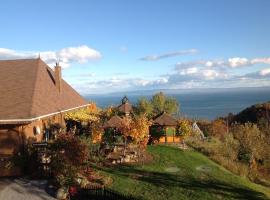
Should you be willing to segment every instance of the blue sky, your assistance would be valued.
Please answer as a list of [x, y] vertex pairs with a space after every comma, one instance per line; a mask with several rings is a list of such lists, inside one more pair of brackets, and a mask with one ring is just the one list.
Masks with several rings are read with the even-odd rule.
[[52, 67], [58, 58], [62, 66], [64, 79], [77, 89], [82, 94], [115, 92], [133, 90], [156, 89], [218, 88], [270, 86], [270, 0], [188, 0], [184, 1], [178, 0], [95, 0], [19, 1], [10, 0], [1, 2], [0, 11], [1, 34], [0, 41], [0, 59], [32, 58], [40, 54], [41, 58]]

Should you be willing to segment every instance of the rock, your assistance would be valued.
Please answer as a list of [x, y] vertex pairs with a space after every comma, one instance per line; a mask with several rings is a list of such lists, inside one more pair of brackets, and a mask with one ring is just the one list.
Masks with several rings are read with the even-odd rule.
[[130, 162], [130, 157], [125, 157], [123, 161], [127, 163]]
[[66, 187], [62, 187], [58, 189], [56, 193], [56, 198], [60, 200], [64, 200], [67, 199], [68, 195], [68, 189]]
[[120, 163], [121, 163], [125, 162], [125, 158], [123, 157], [120, 158]]

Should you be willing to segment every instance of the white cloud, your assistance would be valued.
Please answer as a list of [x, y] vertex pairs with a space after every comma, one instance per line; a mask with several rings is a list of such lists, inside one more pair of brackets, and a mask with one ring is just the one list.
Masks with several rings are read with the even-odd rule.
[[196, 67], [192, 67], [190, 68], [184, 69], [181, 71], [180, 72], [181, 75], [187, 75], [194, 74], [198, 72], [198, 68]]
[[270, 75], [270, 68], [265, 68], [267, 69], [263, 69], [259, 71], [259, 73], [261, 76], [265, 76]]
[[254, 64], [259, 64], [257, 63], [266, 64], [270, 64], [270, 57], [267, 57], [263, 58], [256, 58], [251, 60], [251, 63]]
[[140, 58], [140, 60], [145, 61], [155, 61], [166, 58], [180, 56], [185, 55], [189, 55], [198, 53], [198, 50], [196, 49], [187, 49], [189, 50], [184, 50], [180, 51], [170, 52], [158, 55], [150, 55]]
[[201, 60], [186, 62], [180, 62], [175, 65], [175, 69], [178, 70], [180, 70], [190, 68], [199, 68], [203, 67], [208, 68], [220, 67], [224, 67], [226, 64], [227, 63], [223, 60], [219, 59], [214, 59], [216, 60]]
[[193, 61], [185, 62], [180, 62], [175, 64], [175, 69], [177, 70], [181, 70], [191, 68], [219, 68], [226, 69], [231, 68], [246, 67], [251, 66], [257, 64], [270, 64], [270, 57], [260, 58], [255, 58], [250, 60], [246, 58], [242, 57], [230, 57], [232, 58], [224, 59], [202, 60]]
[[229, 58], [228, 61], [228, 65], [233, 68], [241, 66], [247, 65], [249, 64], [249, 60], [246, 58], [235, 57], [233, 58]]
[[43, 59], [48, 65], [53, 66], [55, 65], [55, 62], [60, 61], [60, 63], [62, 67], [66, 67], [70, 66], [71, 63], [84, 63], [92, 60], [96, 60], [101, 58], [101, 54], [100, 52], [85, 45], [81, 45], [83, 46], [73, 47], [69, 47], [61, 49], [58, 51], [45, 51], [41, 52], [23, 51], [18, 51], [10, 49], [0, 48], [0, 59], [19, 59], [36, 58], [40, 55], [41, 59]]

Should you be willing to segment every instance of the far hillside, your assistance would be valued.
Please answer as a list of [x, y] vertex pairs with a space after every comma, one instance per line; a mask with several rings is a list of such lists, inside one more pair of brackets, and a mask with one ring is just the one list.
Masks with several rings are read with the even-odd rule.
[[231, 118], [230, 121], [233, 122], [244, 123], [248, 122], [255, 123], [266, 122], [270, 122], [270, 101], [265, 103], [253, 105], [245, 109], [239, 113], [235, 115], [230, 117]]

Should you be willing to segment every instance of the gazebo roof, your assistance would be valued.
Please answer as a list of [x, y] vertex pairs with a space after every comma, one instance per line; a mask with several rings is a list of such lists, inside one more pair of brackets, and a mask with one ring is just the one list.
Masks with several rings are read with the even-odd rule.
[[112, 117], [108, 120], [108, 121], [104, 123], [104, 128], [118, 128], [120, 127], [122, 122], [122, 118], [116, 115]]
[[170, 115], [164, 112], [160, 114], [154, 118], [153, 125], [168, 126], [177, 126], [177, 120]]
[[119, 106], [118, 105], [118, 109], [119, 111], [124, 113], [128, 113], [132, 112], [132, 105], [130, 103], [126, 102], [127, 103], [124, 103]]

